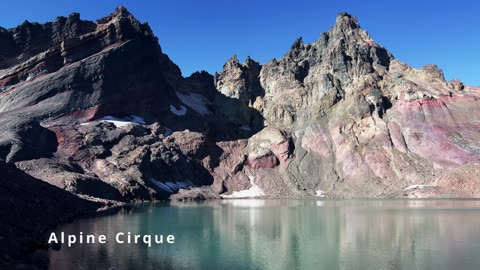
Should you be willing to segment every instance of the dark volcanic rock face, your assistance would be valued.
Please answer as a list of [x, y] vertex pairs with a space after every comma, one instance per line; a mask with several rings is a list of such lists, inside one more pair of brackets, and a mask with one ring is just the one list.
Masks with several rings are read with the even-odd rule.
[[298, 38], [284, 57], [261, 64], [249, 58], [242, 64], [233, 56], [215, 76], [200, 71], [184, 79], [179, 69], [163, 52], [148, 25], [140, 23], [125, 8], [118, 8], [114, 13], [95, 22], [82, 21], [77, 13], [44, 25], [26, 22], [14, 29], [0, 29], [0, 159], [39, 179], [77, 195], [120, 201], [160, 199], [205, 199], [226, 196], [304, 196], [325, 195], [331, 197], [435, 196], [478, 196], [478, 192], [464, 192], [461, 184], [475, 171], [470, 167], [480, 162], [479, 89], [465, 86], [459, 81], [446, 82], [439, 68], [431, 65], [416, 70], [397, 60], [384, 48], [375, 42], [351, 15], [340, 14], [332, 28], [310, 45]]
[[46, 128], [41, 126], [39, 122], [28, 118], [12, 116], [11, 118], [0, 118], [0, 132], [3, 136], [0, 140], [0, 154], [6, 161], [11, 162], [26, 160], [47, 156], [51, 156], [57, 150], [57, 140], [54, 132]]
[[65, 222], [77, 216], [95, 211], [102, 204], [85, 200], [61, 189], [52, 186], [40, 180], [34, 178], [18, 169], [12, 164], [6, 164], [0, 161], [0, 212], [3, 216], [0, 220], [0, 252], [2, 256], [0, 263], [0, 269], [16, 269], [17, 260], [21, 259], [24, 263], [37, 265], [35, 268], [30, 268], [25, 265], [23, 269], [41, 269], [46, 268], [49, 258], [45, 255], [40, 257], [41, 251], [32, 254], [33, 249], [46, 248], [49, 230], [61, 222]]
[[[203, 117], [211, 114], [206, 97], [192, 92], [192, 88], [201, 89], [210, 87], [210, 92], [215, 93], [212, 76], [199, 74], [191, 79], [183, 79], [179, 70], [161, 50], [157, 40], [147, 25], [139, 22], [124, 8], [120, 7], [112, 14], [95, 22], [82, 21], [77, 13], [66, 18], [60, 17], [51, 23], [39, 24], [26, 22], [17, 28], [1, 30], [0, 97], [0, 160], [17, 163], [18, 167], [32, 175], [71, 192], [108, 199], [122, 200], [165, 198], [182, 187], [212, 183], [212, 177], [207, 170], [197, 163], [193, 154], [187, 155], [173, 142], [164, 139], [174, 131], [188, 128], [206, 133], [208, 125], [203, 121]], [[120, 127], [106, 121], [90, 121], [98, 119], [113, 119], [113, 117], [125, 119], [133, 118], [132, 124]], [[186, 109], [189, 103], [188, 113], [177, 115], [171, 111]], [[170, 187], [161, 185], [168, 181], [173, 183]], [[182, 143], [185, 148], [191, 148], [190, 143]]]
[[139, 23], [123, 8], [118, 8], [113, 14], [94, 23], [80, 20], [79, 14], [73, 14], [68, 18], [59, 17], [53, 22], [42, 25], [27, 23], [5, 32], [15, 41], [16, 50], [4, 52], [0, 75], [0, 110], [3, 119], [11, 115], [20, 115], [42, 121], [61, 117], [72, 116], [72, 120], [87, 120], [113, 114], [121, 115], [126, 113], [142, 115], [151, 121], [168, 112], [168, 101], [176, 99], [175, 92], [167, 81], [180, 76], [180, 71], [161, 51], [156, 39], [147, 25]]

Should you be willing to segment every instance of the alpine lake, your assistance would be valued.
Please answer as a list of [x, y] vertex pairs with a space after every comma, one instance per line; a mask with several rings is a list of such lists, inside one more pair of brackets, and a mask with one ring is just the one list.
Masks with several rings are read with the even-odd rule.
[[[50, 269], [139, 269], [143, 270], [158, 269], [303, 269], [359, 269], [458, 270], [469, 269], [480, 270], [480, 200], [414, 200], [392, 199], [350, 200], [309, 199], [295, 200], [233, 199], [226, 200], [195, 202], [171, 202], [131, 205], [113, 213], [75, 220], [73, 223], [62, 225], [55, 230], [55, 234], [76, 235], [76, 242], [69, 247], [64, 243], [59, 250], [49, 250]], [[94, 243], [79, 243], [80, 231], [84, 236], [91, 235], [98, 237]], [[155, 235], [163, 237], [163, 243], [154, 243]], [[105, 243], [99, 243], [98, 235], [105, 235]], [[144, 235], [151, 236], [151, 244], [144, 241]], [[166, 242], [169, 234], [175, 238], [173, 243]], [[140, 236], [135, 244], [135, 234]]]

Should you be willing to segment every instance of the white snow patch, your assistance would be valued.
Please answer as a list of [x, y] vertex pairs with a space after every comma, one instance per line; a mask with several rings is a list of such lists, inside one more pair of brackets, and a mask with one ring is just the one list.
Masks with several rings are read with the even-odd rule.
[[179, 92], [176, 92], [177, 97], [181, 100], [180, 101], [201, 115], [205, 116], [210, 114], [210, 110], [206, 107], [208, 102], [205, 98], [205, 97], [199, 94], [191, 93], [188, 95], [183, 94]]
[[174, 114], [178, 116], [182, 116], [186, 115], [187, 111], [187, 108], [185, 106], [181, 105], [179, 110], [175, 106], [171, 105], [170, 106], [170, 111]]
[[316, 193], [316, 195], [314, 196], [324, 198], [325, 196], [325, 191], [319, 190], [317, 190]]
[[234, 198], [249, 198], [260, 197], [265, 195], [263, 190], [258, 186], [254, 183], [255, 177], [251, 176], [248, 176], [250, 180], [250, 184], [252, 185], [249, 189], [240, 191], [236, 191], [234, 192], [230, 195], [221, 195], [222, 198], [227, 198], [225, 199]]
[[[97, 121], [100, 122], [108, 122], [112, 123], [117, 127], [122, 127], [132, 123], [142, 124], [146, 124], [145, 120], [141, 117], [133, 115], [123, 118], [119, 118], [111, 116], [107, 116], [94, 120], [93, 122]], [[79, 124], [82, 125], [87, 125], [91, 123], [90, 121], [86, 123]]]
[[251, 131], [251, 128], [247, 125], [243, 125], [239, 127], [241, 128], [240, 129], [248, 131]]

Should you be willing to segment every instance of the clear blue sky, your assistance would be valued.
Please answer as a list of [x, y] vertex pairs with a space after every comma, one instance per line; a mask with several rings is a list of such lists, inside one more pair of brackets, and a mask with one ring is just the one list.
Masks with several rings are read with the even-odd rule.
[[185, 77], [198, 70], [206, 70], [211, 73], [221, 70], [225, 61], [236, 53], [242, 62], [248, 55], [262, 63], [283, 56], [297, 37], [303, 36], [305, 42], [313, 42], [334, 23], [336, 14], [342, 11], [349, 12], [358, 18], [360, 25], [370, 33], [375, 40], [392, 52], [395, 57], [415, 67], [419, 67], [430, 63], [436, 64], [443, 69], [447, 79], [459, 78], [467, 84], [480, 86], [480, 29], [479, 25], [480, 3], [473, 0], [437, 1], [431, 0], [400, 0], [396, 1], [384, 0], [361, 1], [355, 0], [297, 0], [293, 1], [249, 0], [236, 1], [160, 0], [156, 1], [128, 0], [99, 0], [95, 1], [81, 0], [12, 0], [2, 5], [0, 13], [0, 25], [7, 28], [15, 26], [26, 20], [38, 22], [49, 21], [60, 15], [66, 16], [72, 12], [80, 12], [82, 19], [94, 20], [112, 12], [116, 6], [123, 5], [142, 22], [148, 21], [154, 32], [158, 37], [162, 48], [181, 69]]

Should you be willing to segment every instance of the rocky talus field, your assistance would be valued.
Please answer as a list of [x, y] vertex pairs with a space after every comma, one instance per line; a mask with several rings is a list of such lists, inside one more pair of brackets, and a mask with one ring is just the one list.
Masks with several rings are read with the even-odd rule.
[[[310, 45], [298, 38], [283, 57], [261, 64], [248, 57], [242, 64], [235, 55], [226, 62], [221, 72], [212, 75], [202, 71], [183, 78], [180, 70], [163, 51], [148, 24], [139, 22], [122, 6], [109, 15], [94, 22], [81, 20], [77, 13], [43, 24], [26, 22], [13, 29], [0, 28], [0, 188], [2, 206], [11, 204], [18, 213], [9, 220], [2, 219], [0, 229], [16, 223], [15, 218], [33, 218], [40, 204], [49, 216], [38, 217], [42, 224], [55, 224], [63, 218], [103, 206], [134, 201], [210, 199], [259, 196], [278, 197], [376, 198], [381, 197], [480, 197], [480, 88], [465, 86], [460, 80], [446, 81], [441, 70], [432, 64], [416, 69], [398, 60], [385, 48], [375, 42], [352, 15], [339, 14], [334, 25]], [[9, 240], [7, 234], [0, 241]]]

